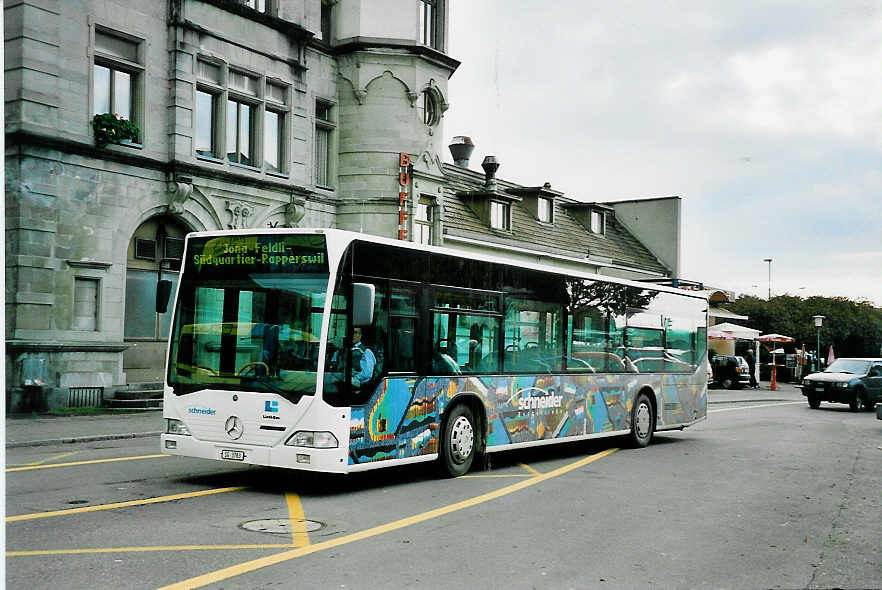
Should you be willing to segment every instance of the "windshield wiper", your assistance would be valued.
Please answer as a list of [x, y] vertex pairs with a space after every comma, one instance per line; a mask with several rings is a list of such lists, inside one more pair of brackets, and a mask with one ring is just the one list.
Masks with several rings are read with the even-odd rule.
[[187, 384], [172, 384], [174, 395], [183, 395], [197, 391], [202, 390], [207, 388], [203, 385]]

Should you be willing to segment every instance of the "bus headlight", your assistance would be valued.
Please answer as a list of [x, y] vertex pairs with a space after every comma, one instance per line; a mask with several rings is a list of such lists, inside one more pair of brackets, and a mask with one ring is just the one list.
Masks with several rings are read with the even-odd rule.
[[181, 420], [173, 419], [167, 419], [167, 428], [166, 433], [169, 434], [181, 435], [186, 436], [190, 436], [191, 434], [189, 430], [185, 424]]
[[339, 444], [337, 439], [331, 432], [323, 431], [297, 431], [291, 436], [285, 444], [288, 446], [294, 446], [316, 448], [337, 448]]

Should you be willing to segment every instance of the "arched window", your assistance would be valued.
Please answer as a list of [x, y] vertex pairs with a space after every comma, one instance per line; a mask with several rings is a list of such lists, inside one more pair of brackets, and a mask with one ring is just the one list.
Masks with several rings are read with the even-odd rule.
[[124, 338], [128, 340], [145, 340], [158, 341], [167, 339], [171, 320], [171, 310], [163, 314], [157, 314], [155, 310], [156, 284], [160, 278], [170, 280], [176, 285], [177, 275], [183, 253], [184, 237], [189, 230], [172, 216], [158, 216], [147, 220], [135, 230], [128, 247], [126, 275]]

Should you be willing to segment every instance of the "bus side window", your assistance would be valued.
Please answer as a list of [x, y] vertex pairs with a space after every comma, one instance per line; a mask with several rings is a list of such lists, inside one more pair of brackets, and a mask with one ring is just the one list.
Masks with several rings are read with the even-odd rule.
[[451, 314], [435, 312], [433, 316], [433, 330], [431, 372], [435, 375], [459, 375], [461, 371], [456, 360], [457, 354], [455, 339], [455, 330], [450, 330], [450, 324]]
[[416, 370], [417, 315], [416, 292], [415, 288], [397, 285], [392, 285], [390, 289], [390, 328], [389, 349], [387, 357], [387, 369], [392, 372], [412, 372]]
[[506, 372], [519, 372], [548, 373], [562, 370], [563, 333], [562, 328], [562, 306], [558, 304], [513, 297], [505, 297], [505, 323], [503, 367]]

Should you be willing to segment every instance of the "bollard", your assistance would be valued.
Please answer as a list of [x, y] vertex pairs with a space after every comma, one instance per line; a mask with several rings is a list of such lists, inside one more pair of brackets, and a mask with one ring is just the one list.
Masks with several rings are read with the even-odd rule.
[[777, 366], [773, 364], [771, 367], [771, 375], [770, 390], [772, 391], [776, 391], [777, 389], [776, 374], [776, 368]]

